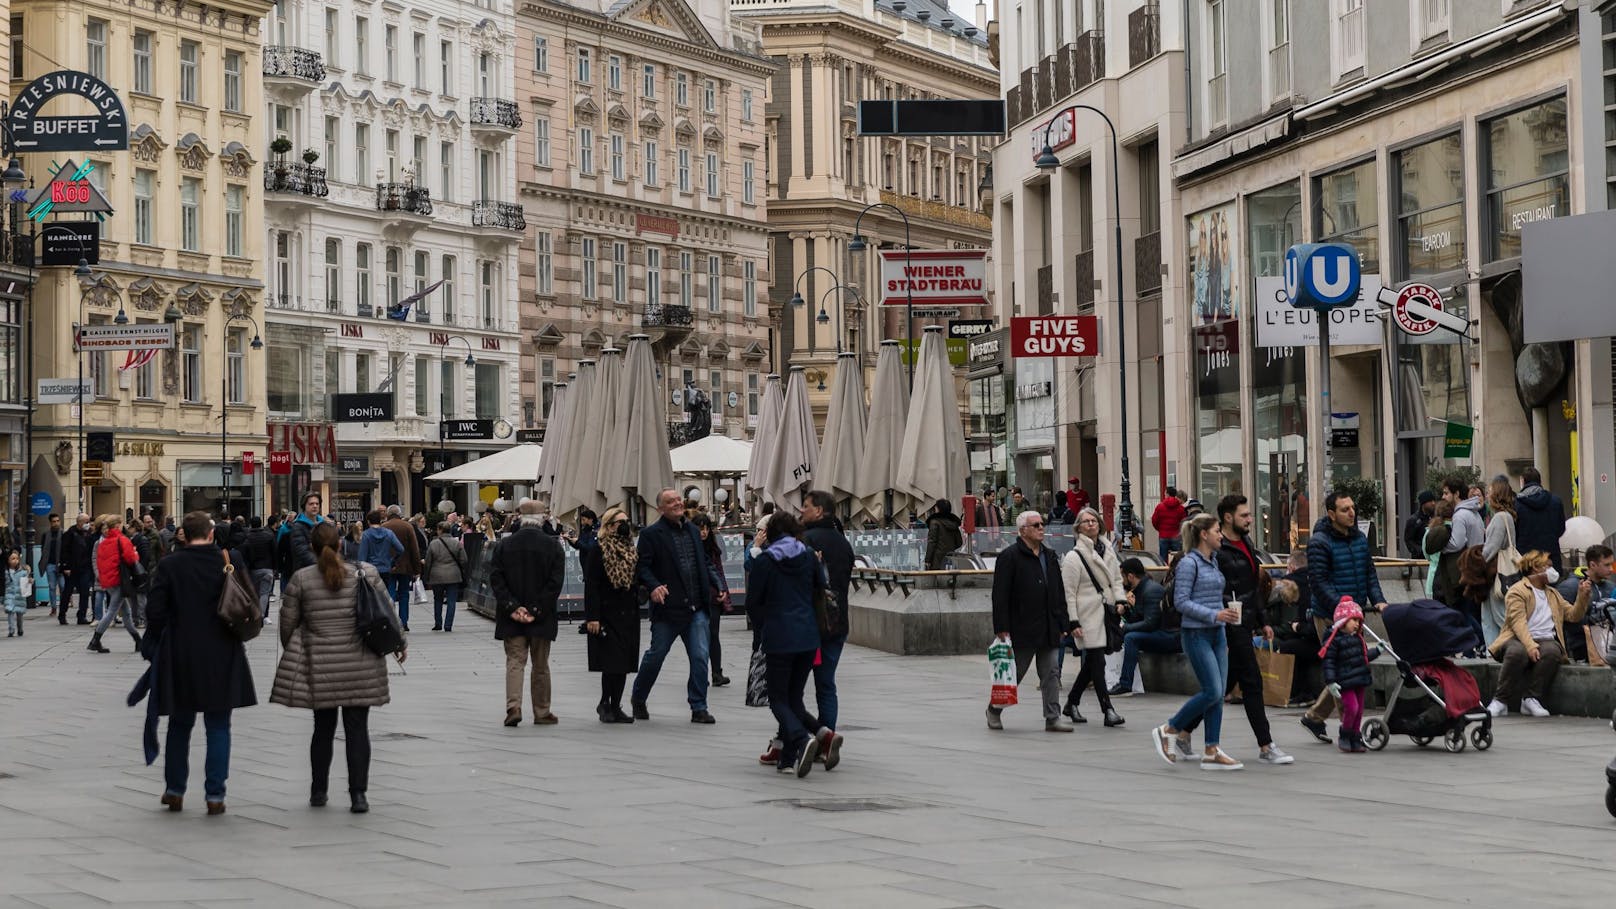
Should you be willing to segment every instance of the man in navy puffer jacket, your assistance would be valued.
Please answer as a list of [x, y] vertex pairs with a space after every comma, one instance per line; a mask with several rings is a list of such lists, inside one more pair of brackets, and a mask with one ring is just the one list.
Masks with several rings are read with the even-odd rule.
[[[1309, 585], [1311, 589], [1313, 618], [1320, 640], [1325, 639], [1327, 630], [1333, 621], [1335, 607], [1344, 595], [1359, 603], [1373, 604], [1372, 611], [1381, 611], [1385, 606], [1385, 599], [1376, 574], [1368, 539], [1357, 527], [1355, 504], [1348, 494], [1332, 491], [1325, 499], [1326, 515], [1315, 527], [1307, 548]], [[1302, 718], [1300, 723], [1321, 742], [1330, 743], [1325, 723], [1334, 713], [1339, 703], [1338, 698], [1326, 688]]]

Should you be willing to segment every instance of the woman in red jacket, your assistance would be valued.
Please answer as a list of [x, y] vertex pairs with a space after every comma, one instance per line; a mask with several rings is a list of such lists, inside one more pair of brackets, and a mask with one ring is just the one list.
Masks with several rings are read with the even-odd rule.
[[141, 637], [136, 627], [132, 613], [123, 595], [122, 579], [125, 566], [139, 566], [139, 558], [131, 541], [123, 532], [123, 518], [111, 515], [106, 522], [103, 536], [94, 547], [94, 576], [107, 606], [87, 648], [92, 652], [107, 653], [111, 651], [102, 645], [102, 636], [121, 613], [125, 629], [133, 637], [136, 653], [140, 649]]

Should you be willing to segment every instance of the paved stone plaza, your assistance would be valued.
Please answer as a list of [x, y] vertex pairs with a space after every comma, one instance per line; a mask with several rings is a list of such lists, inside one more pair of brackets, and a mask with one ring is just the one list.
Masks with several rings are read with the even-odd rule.
[[[981, 719], [988, 679], [984, 659], [898, 657], [850, 647], [842, 668], [845, 757], [840, 769], [796, 780], [755, 763], [774, 726], [769, 711], [744, 708], [740, 684], [714, 691], [715, 727], [691, 726], [683, 700], [683, 653], [671, 656], [651, 700], [652, 722], [604, 727], [592, 715], [599, 681], [584, 670], [583, 641], [564, 625], [555, 660], [558, 727], [501, 727], [503, 663], [487, 621], [465, 613], [454, 635], [415, 632], [406, 677], [393, 670], [393, 704], [373, 713], [372, 813], [356, 817], [345, 810], [341, 748], [333, 769], [331, 808], [306, 806], [308, 714], [266, 704], [236, 713], [227, 815], [210, 819], [202, 812], [200, 723], [187, 811], [174, 815], [160, 809], [161, 766], [141, 762], [141, 712], [123, 704], [143, 665], [120, 630], [108, 635], [112, 655], [86, 653], [87, 628], [59, 626], [34, 610], [25, 637], [0, 644], [0, 906], [184, 905], [345, 906], [881, 907], [1210, 906], [1586, 905], [1608, 900], [1616, 825], [1603, 809], [1603, 768], [1616, 746], [1609, 724], [1588, 719], [1501, 720], [1492, 752], [1453, 755], [1396, 740], [1385, 753], [1355, 756], [1301, 738], [1294, 711], [1273, 711], [1281, 743], [1299, 757], [1292, 767], [1259, 767], [1244, 715], [1230, 711], [1224, 743], [1251, 763], [1243, 774], [1168, 767], [1151, 754], [1146, 731], [1175, 708], [1178, 698], [1142, 696], [1116, 702], [1129, 726], [1111, 731], [1094, 722], [1066, 736], [1046, 735], [1033, 706], [1007, 710], [1005, 732], [989, 733]], [[273, 627], [250, 648], [261, 700], [266, 700], [277, 648]], [[724, 636], [727, 653], [744, 654], [747, 638], [738, 620]]]

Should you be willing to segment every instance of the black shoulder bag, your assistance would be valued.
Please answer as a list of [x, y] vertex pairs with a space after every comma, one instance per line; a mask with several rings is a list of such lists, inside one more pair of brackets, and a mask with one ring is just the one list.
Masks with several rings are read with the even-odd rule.
[[404, 647], [403, 633], [392, 614], [380, 601], [377, 595], [368, 582], [366, 566], [362, 565], [357, 569], [355, 601], [356, 630], [364, 646], [379, 657], [399, 651]]
[[1121, 650], [1123, 646], [1123, 632], [1120, 614], [1115, 604], [1107, 603], [1105, 599], [1107, 595], [1094, 573], [1086, 557], [1078, 550], [1076, 553], [1096, 591], [1100, 595], [1105, 629], [1107, 637], [1106, 653], [1113, 653]]

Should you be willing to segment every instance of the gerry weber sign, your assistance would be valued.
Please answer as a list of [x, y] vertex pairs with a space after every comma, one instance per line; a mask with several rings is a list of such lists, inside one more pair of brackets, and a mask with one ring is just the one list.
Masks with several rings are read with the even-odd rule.
[[[128, 146], [128, 126], [125, 110], [116, 92], [102, 80], [86, 72], [63, 70], [46, 74], [29, 83], [18, 95], [10, 107], [8, 125], [13, 144], [18, 151], [32, 152], [125, 150]], [[82, 98], [94, 109], [94, 113], [60, 116], [39, 116], [40, 109], [63, 95]]]

